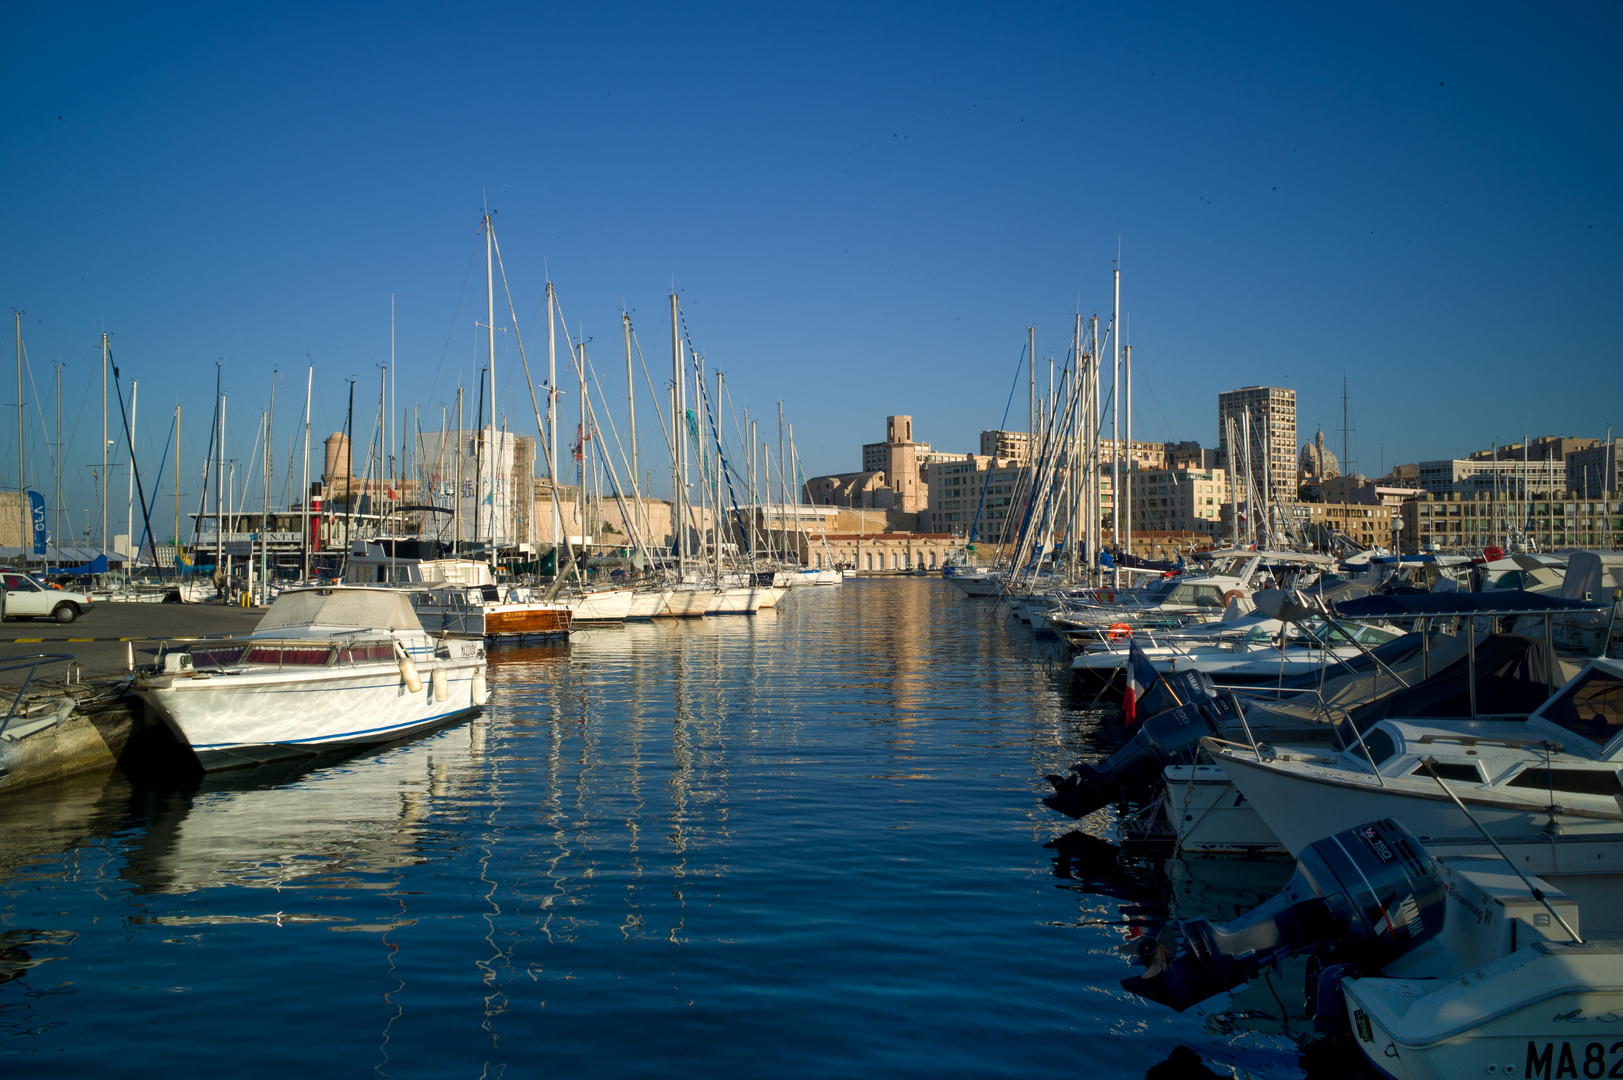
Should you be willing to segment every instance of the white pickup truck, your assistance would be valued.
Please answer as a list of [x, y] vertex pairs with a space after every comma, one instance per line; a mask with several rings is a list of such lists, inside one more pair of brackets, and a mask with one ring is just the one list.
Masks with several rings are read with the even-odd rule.
[[6, 592], [3, 611], [5, 618], [29, 619], [35, 617], [53, 617], [60, 623], [71, 623], [91, 608], [91, 597], [82, 593], [46, 587], [27, 574], [8, 571], [0, 574]]

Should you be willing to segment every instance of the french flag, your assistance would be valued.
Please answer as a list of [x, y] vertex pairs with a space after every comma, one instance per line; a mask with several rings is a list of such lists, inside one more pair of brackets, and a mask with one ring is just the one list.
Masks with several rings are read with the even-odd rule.
[[1130, 726], [1138, 720], [1138, 703], [1159, 676], [1135, 640], [1130, 640], [1126, 670], [1126, 686], [1123, 699], [1123, 711], [1124, 725]]

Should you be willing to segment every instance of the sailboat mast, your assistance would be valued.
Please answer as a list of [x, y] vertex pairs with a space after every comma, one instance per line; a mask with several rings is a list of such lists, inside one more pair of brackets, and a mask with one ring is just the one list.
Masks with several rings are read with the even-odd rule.
[[[130, 428], [129, 439], [132, 450], [129, 469], [127, 503], [127, 545], [133, 541], [133, 509], [135, 478], [135, 472], [133, 458], [133, 442], [137, 419], [138, 380], [132, 380], [132, 394], [130, 412]], [[140, 547], [136, 546], [129, 554], [132, 561], [139, 555]]]
[[[487, 271], [487, 317], [489, 380], [488, 396], [491, 431], [494, 436], [496, 419], [495, 402], [495, 388], [496, 376], [494, 342], [494, 299], [492, 249], [493, 235], [491, 219], [487, 210], [484, 220], [484, 229], [486, 237]], [[494, 447], [485, 456], [489, 469], [489, 487], [491, 506], [487, 520], [490, 542], [493, 548], [496, 540], [495, 513], [495, 487], [496, 469]], [[476, 540], [478, 535], [478, 503], [475, 512], [475, 526]], [[480, 477], [481, 484], [485, 482], [485, 476]], [[483, 438], [483, 429], [480, 434]]]
[[685, 377], [682, 346], [679, 329], [678, 296], [673, 292], [670, 296], [671, 326], [673, 350], [673, 431], [676, 452], [673, 457], [673, 506], [679, 577], [685, 576], [687, 556], [686, 525], [684, 490], [686, 453], [685, 446]]
[[454, 544], [453, 551], [459, 554], [461, 549], [462, 501], [461, 470], [463, 450], [462, 446], [463, 432], [463, 388], [459, 386], [457, 390], [456, 415], [456, 451], [453, 457], [453, 483], [455, 491], [453, 504], [454, 534]]
[[1035, 378], [1035, 326], [1028, 326], [1028, 344], [1027, 349], [1029, 404], [1028, 443], [1028, 468], [1034, 459], [1033, 451], [1037, 442], [1037, 424]]
[[302, 515], [301, 519], [302, 579], [308, 579], [310, 571], [310, 497], [309, 474], [309, 444], [311, 397], [313, 389], [313, 364], [307, 368], [307, 385], [306, 404], [304, 414], [304, 445], [301, 496]]
[[554, 578], [561, 578], [561, 566], [558, 561], [561, 523], [557, 487], [557, 480], [561, 469], [558, 461], [557, 422], [558, 398], [556, 368], [556, 340], [555, 297], [553, 284], [548, 280], [546, 287], [548, 311], [548, 388], [549, 406], [547, 414], [549, 449], [549, 466], [552, 491], [551, 506], [551, 536], [554, 548]]
[[1125, 552], [1130, 555], [1132, 551], [1132, 473], [1133, 469], [1132, 448], [1132, 383], [1131, 344], [1125, 345], [1125, 409], [1126, 413], [1125, 438], [1127, 449], [1127, 460], [1124, 472], [1124, 493], [1123, 491]]
[[[265, 417], [265, 442], [263, 466], [264, 474], [264, 489], [262, 493], [261, 562], [261, 603], [269, 602], [268, 548], [269, 544], [268, 513], [269, 509], [269, 488], [272, 472], [272, 431], [274, 415], [274, 399], [279, 372], [273, 369], [269, 408]], [[179, 435], [179, 409], [177, 405], [177, 452]]]
[[[180, 463], [180, 440], [181, 406], [177, 403], [175, 414], [175, 454], [176, 460], [174, 480], [174, 532], [172, 541], [178, 555], [180, 550], [179, 529]], [[178, 574], [178, 564], [176, 568]]]
[[215, 564], [217, 575], [223, 565], [223, 526], [222, 505], [224, 417], [226, 398], [224, 394], [218, 392], [219, 368], [217, 364], [217, 391], [218, 411], [217, 420], [215, 501], [216, 511], [216, 557]]
[[14, 316], [16, 331], [16, 372], [18, 405], [19, 479], [19, 497], [22, 516], [22, 528], [20, 542], [25, 564], [31, 551], [32, 516], [26, 492], [24, 461], [24, 421], [25, 417], [23, 399], [21, 313], [14, 309]]
[[59, 363], [56, 367], [56, 423], [57, 431], [55, 465], [55, 491], [53, 535], [57, 549], [57, 562], [61, 563], [61, 517], [62, 511], [61, 488], [61, 454], [63, 445], [61, 439], [61, 366]]
[[109, 349], [108, 336], [105, 330], [101, 336], [102, 358], [101, 382], [102, 386], [102, 432], [101, 505], [101, 551], [105, 553], [108, 546], [108, 528], [107, 507], [109, 495], [108, 470], [107, 405], [107, 373], [109, 362], [108, 353]]
[[[1116, 547], [1118, 558], [1121, 552], [1121, 507], [1120, 468], [1121, 446], [1119, 438], [1121, 353], [1119, 280], [1120, 274], [1118, 264], [1113, 270], [1114, 291], [1112, 320], [1110, 331], [1113, 353], [1112, 409], [1111, 424], [1113, 449], [1112, 464], [1113, 543]], [[1119, 560], [1114, 564], [1113, 583], [1116, 588], [1120, 587], [1121, 578]]]
[[638, 487], [638, 454], [636, 434], [636, 416], [631, 343], [631, 322], [628, 313], [622, 312], [626, 361], [628, 400], [628, 419], [631, 460], [630, 465], [630, 476], [635, 502], [632, 525], [638, 534], [646, 538], [646, 531], [643, 527], [642, 501]]

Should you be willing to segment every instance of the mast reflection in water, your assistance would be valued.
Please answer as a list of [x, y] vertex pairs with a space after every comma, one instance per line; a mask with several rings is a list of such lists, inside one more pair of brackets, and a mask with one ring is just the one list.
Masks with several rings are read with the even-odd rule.
[[[265, 1076], [305, 1071], [398, 1077], [719, 1074], [757, 1076], [1061, 1073], [1087, 1060], [1098, 1075], [1141, 1076], [1178, 1042], [1256, 1075], [1296, 1075], [1296, 1050], [1281, 1034], [1209, 1030], [1199, 1014], [1169, 1015], [1118, 990], [1134, 925], [1119, 908], [1156, 884], [1080, 874], [1058, 879], [1050, 843], [1073, 827], [1038, 803], [1044, 776], [1075, 761], [1095, 725], [1029, 638], [937, 579], [902, 578], [802, 589], [761, 615], [589, 630], [548, 648], [494, 650], [490, 657], [491, 704], [480, 718], [416, 741], [343, 759], [209, 775], [191, 789], [154, 788], [107, 776], [0, 801], [0, 1068], [8, 1075], [142, 1075], [183, 1070]], [[1101, 816], [1081, 826], [1105, 836], [1111, 823]]]

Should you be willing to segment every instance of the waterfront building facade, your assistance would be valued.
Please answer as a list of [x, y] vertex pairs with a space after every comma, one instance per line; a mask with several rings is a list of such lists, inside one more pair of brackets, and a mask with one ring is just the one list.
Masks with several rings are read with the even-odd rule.
[[1526, 461], [1519, 459], [1468, 458], [1460, 459], [1424, 461], [1418, 463], [1417, 487], [1435, 497], [1454, 495], [1468, 499], [1483, 495], [1489, 497], [1522, 499], [1534, 495], [1557, 497], [1567, 490], [1566, 462], [1560, 458], [1531, 459]]
[[1623, 439], [1615, 439], [1610, 443], [1598, 442], [1592, 446], [1565, 454], [1566, 489], [1584, 498], [1599, 498], [1620, 490], [1618, 461], [1623, 454]]
[[1522, 546], [1541, 551], [1554, 551], [1573, 547], [1605, 550], [1623, 549], [1623, 502], [1614, 494], [1606, 499], [1536, 495], [1523, 499], [1479, 493], [1473, 497], [1427, 495], [1403, 504], [1401, 542], [1404, 550], [1430, 549], [1442, 552], [1478, 554], [1487, 546]]

